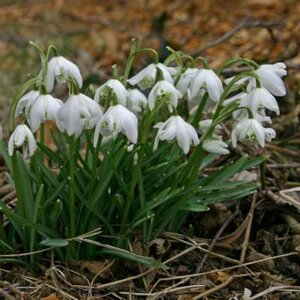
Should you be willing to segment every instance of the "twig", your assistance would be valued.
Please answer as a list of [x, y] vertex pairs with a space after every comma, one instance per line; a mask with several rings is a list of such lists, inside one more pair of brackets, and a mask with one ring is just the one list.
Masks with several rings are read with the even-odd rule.
[[253, 196], [249, 214], [248, 223], [246, 228], [245, 235], [240, 256], [240, 263], [244, 263], [246, 253], [248, 246], [250, 236], [252, 225], [254, 215], [254, 211], [256, 206], [257, 197], [257, 193], [256, 192]]
[[[222, 225], [216, 234], [209, 247], [208, 251], [210, 252], [213, 248], [216, 243], [224, 231], [234, 218], [238, 215], [239, 211], [239, 210], [238, 206], [235, 211]], [[206, 254], [205, 254], [200, 264], [200, 265], [197, 266], [196, 270], [197, 274], [202, 269], [205, 262], [207, 258], [209, 253], [208, 253]]]
[[293, 292], [300, 292], [300, 287], [283, 285], [284, 286], [280, 286], [270, 287], [267, 289], [249, 298], [249, 300], [252, 300], [257, 299], [266, 295], [272, 293], [276, 291], [286, 291], [293, 290]]
[[259, 20], [251, 20], [251, 18], [250, 17], [246, 17], [236, 26], [232, 29], [228, 31], [220, 37], [212, 41], [201, 47], [193, 52], [192, 53], [193, 57], [199, 55], [207, 49], [215, 47], [224, 42], [229, 40], [230, 39], [238, 32], [242, 29], [245, 28], [254, 28], [259, 27], [266, 28], [271, 35], [272, 39], [274, 39], [274, 37], [273, 33], [271, 29], [272, 27], [279, 26], [281, 22], [271, 22]]
[[221, 290], [229, 285], [234, 279], [233, 275], [232, 277], [231, 275], [225, 282], [206, 291], [192, 298], [193, 300], [197, 300], [208, 296], [220, 290]]

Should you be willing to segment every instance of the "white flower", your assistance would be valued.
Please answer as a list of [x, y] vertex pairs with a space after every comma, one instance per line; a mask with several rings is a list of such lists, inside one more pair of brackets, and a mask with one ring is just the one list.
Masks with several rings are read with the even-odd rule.
[[196, 68], [187, 68], [180, 76], [180, 77], [176, 85], [176, 87], [181, 93], [183, 95], [187, 94], [190, 88], [190, 86], [195, 74], [200, 70]]
[[179, 116], [171, 116], [167, 121], [158, 123], [154, 127], [159, 129], [156, 136], [154, 146], [154, 151], [158, 146], [159, 140], [164, 141], [162, 140], [170, 141], [176, 138], [177, 142], [179, 146], [184, 152], [186, 154], [189, 152], [191, 143], [195, 145], [199, 144], [199, 139], [197, 135], [196, 131], [190, 124], [186, 122]]
[[82, 86], [82, 79], [79, 68], [73, 63], [65, 58], [61, 56], [55, 56], [50, 59], [48, 63], [47, 74], [46, 73], [45, 83], [47, 92], [51, 92], [53, 90], [54, 82], [55, 78], [58, 82], [62, 83], [65, 83], [70, 77], [74, 79], [77, 83], [80, 89]]
[[157, 82], [150, 92], [149, 96], [148, 97], [148, 103], [150, 110], [153, 110], [154, 106], [155, 106], [156, 102], [160, 102], [163, 101], [167, 104], [169, 105], [169, 110], [171, 110], [171, 106], [176, 107], [177, 107], [178, 101], [182, 96], [182, 95], [172, 84], [165, 80], [163, 80]]
[[115, 96], [118, 103], [124, 105], [122, 106], [126, 106], [127, 100], [127, 92], [125, 86], [118, 80], [114, 79], [110, 79], [96, 90], [94, 100], [99, 104], [101, 99], [107, 100], [106, 99], [110, 92], [107, 88], [107, 87], [111, 89], [113, 92]]
[[210, 153], [221, 154], [229, 154], [228, 145], [224, 142], [223, 142], [221, 138], [216, 138], [209, 138], [205, 139], [202, 145], [202, 148], [208, 152]]
[[[283, 81], [281, 78], [286, 75], [287, 75], [286, 66], [284, 63], [277, 63], [275, 64], [268, 64], [262, 65], [257, 69], [253, 72], [260, 78], [262, 86], [275, 96], [284, 96], [286, 93], [286, 89]], [[251, 91], [252, 89], [256, 87], [256, 82], [255, 78], [249, 76], [245, 76], [245, 77], [236, 82], [235, 85], [242, 84], [249, 80], [249, 83], [247, 87], [247, 91]], [[225, 83], [229, 84], [235, 77], [226, 78]]]
[[207, 69], [200, 69], [194, 76], [191, 85], [191, 97], [193, 98], [197, 96], [198, 95], [203, 93], [203, 91], [208, 92], [209, 98], [216, 102], [219, 101], [221, 96], [223, 92], [223, 87], [222, 83], [220, 79], [214, 72], [214, 71]]
[[62, 106], [63, 102], [60, 100], [55, 98], [48, 94], [46, 95], [39, 95], [39, 96], [35, 98], [31, 98], [28, 102], [26, 106], [25, 113], [27, 117], [30, 127], [33, 132], [36, 132], [39, 128], [41, 124], [48, 120], [55, 120], [56, 118], [56, 114], [59, 108]]
[[172, 75], [176, 75], [177, 73], [177, 69], [175, 68], [168, 67], [164, 65], [161, 63], [156, 64], [152, 63], [143, 69], [135, 75], [126, 81], [131, 85], [137, 85], [143, 90], [150, 88], [153, 86], [157, 78], [157, 68], [161, 71], [164, 78], [164, 80], [168, 81], [169, 83], [173, 84], [173, 82]]
[[[275, 64], [270, 64], [262, 65], [253, 73], [256, 73], [259, 77], [261, 81], [262, 86], [264, 87], [271, 93], [275, 96], [285, 96], [286, 94], [286, 89], [283, 80], [280, 78], [287, 74], [287, 71], [285, 70], [286, 66], [284, 63], [277, 63]], [[251, 78], [249, 83], [248, 90], [254, 88], [252, 87], [256, 87], [256, 82], [254, 78]]]
[[127, 91], [128, 97], [127, 102], [127, 106], [132, 112], [137, 113], [141, 112], [142, 110], [146, 108], [148, 102], [146, 96], [141, 92], [137, 89], [128, 89]]
[[265, 128], [265, 138], [267, 142], [272, 142], [270, 141], [276, 137], [276, 133], [274, 129], [270, 128]]
[[104, 137], [114, 135], [112, 134], [117, 134], [121, 131], [126, 136], [131, 143], [137, 143], [138, 131], [138, 122], [137, 118], [134, 113], [133, 113], [122, 105], [118, 104], [110, 107], [108, 109], [98, 123], [95, 130], [94, 139], [94, 147], [96, 147], [98, 142], [99, 134], [103, 135]]
[[26, 93], [26, 94], [22, 96], [18, 102], [16, 109], [15, 114], [16, 117], [23, 113], [25, 111], [27, 104], [36, 98], [40, 95], [39, 91], [35, 90], [32, 90]]
[[[213, 120], [211, 119], [205, 119], [207, 120], [203, 120], [199, 122], [199, 129], [202, 134], [206, 133], [212, 124]], [[215, 130], [218, 130], [222, 128], [221, 125], [217, 124], [215, 127]]]
[[27, 126], [23, 124], [19, 125], [18, 125], [10, 137], [8, 144], [8, 153], [11, 157], [14, 153], [14, 149], [17, 148], [23, 147], [23, 155], [25, 159], [29, 156], [30, 157], [33, 155], [37, 148], [37, 145], [34, 137], [33, 134]]
[[270, 137], [274, 136], [273, 135], [273, 131], [271, 132], [268, 127], [266, 130], [261, 124], [260, 122], [255, 119], [242, 119], [236, 126], [232, 132], [231, 136], [232, 140], [233, 147], [236, 147], [237, 143], [237, 140], [241, 141], [246, 140], [254, 141], [256, 140], [261, 147], [265, 147], [265, 142], [267, 136], [268, 140], [270, 140]]
[[240, 104], [241, 107], [245, 106], [250, 108], [253, 112], [257, 112], [259, 110], [263, 108], [267, 108], [269, 110], [276, 112], [277, 115], [279, 115], [279, 107], [277, 102], [275, 98], [266, 88], [262, 87], [260, 88], [255, 88], [250, 91], [250, 93], [241, 99]]
[[62, 131], [66, 131], [69, 136], [75, 135], [76, 138], [81, 134], [84, 128], [93, 129], [102, 116], [102, 111], [99, 105], [93, 100], [81, 93], [76, 95], [71, 95], [58, 111], [56, 121], [58, 128]]

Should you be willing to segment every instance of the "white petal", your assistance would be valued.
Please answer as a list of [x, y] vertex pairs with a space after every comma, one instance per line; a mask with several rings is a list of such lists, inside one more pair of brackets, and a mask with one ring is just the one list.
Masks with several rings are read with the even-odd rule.
[[149, 77], [148, 76], [153, 78], [153, 76], [155, 81], [156, 73], [156, 67], [154, 64], [150, 64], [145, 68], [143, 69], [134, 76], [127, 80], [127, 82], [131, 85], [135, 85], [139, 83], [145, 79], [145, 77]]
[[256, 71], [257, 75], [260, 77], [262, 85], [275, 96], [282, 96], [286, 95], [286, 89], [284, 84], [281, 78], [274, 72], [270, 69], [266, 68], [261, 68], [257, 70]]
[[206, 74], [205, 75], [205, 81], [206, 83], [209, 96], [212, 100], [216, 102], [219, 101], [223, 92], [223, 86], [221, 81], [217, 75], [211, 70], [205, 70]]

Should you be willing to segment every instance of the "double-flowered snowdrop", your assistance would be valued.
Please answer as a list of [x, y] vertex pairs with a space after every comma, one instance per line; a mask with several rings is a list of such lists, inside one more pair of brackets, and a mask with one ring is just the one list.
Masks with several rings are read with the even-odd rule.
[[191, 98], [197, 97], [199, 95], [203, 95], [206, 91], [208, 94], [210, 99], [214, 101], [215, 102], [219, 101], [223, 92], [223, 87], [222, 83], [220, 79], [215, 73], [214, 71], [207, 69], [201, 69], [197, 71], [192, 80], [190, 89], [191, 91]]
[[30, 102], [37, 98], [40, 94], [41, 93], [37, 90], [31, 90], [22, 96], [18, 102], [17, 106], [16, 107], [15, 115], [16, 117], [20, 115], [25, 112], [26, 107], [28, 103], [29, 102]]
[[33, 134], [26, 124], [22, 124], [18, 125], [10, 137], [8, 144], [8, 153], [11, 157], [12, 156], [15, 148], [23, 148], [23, 156], [25, 159], [29, 156], [30, 157], [33, 155], [37, 148], [37, 145], [34, 137]]
[[146, 97], [142, 92], [137, 89], [128, 89], [127, 92], [128, 97], [127, 102], [127, 106], [129, 109], [130, 110], [135, 113], [139, 113], [146, 108], [148, 102]]
[[94, 128], [102, 116], [103, 114], [101, 109], [99, 105], [95, 101], [88, 97], [80, 93], [75, 95], [71, 95], [68, 99], [60, 108], [57, 112], [57, 116], [56, 121], [58, 127], [61, 131], [65, 131], [69, 136], [73, 136], [78, 137], [82, 132], [84, 128], [90, 129]]
[[46, 89], [48, 93], [52, 91], [53, 89], [55, 78], [57, 82], [64, 83], [71, 79], [76, 82], [79, 88], [83, 87], [82, 86], [82, 79], [79, 68], [73, 63], [67, 59], [61, 56], [55, 56], [50, 59], [48, 63], [47, 71], [46, 75], [45, 80]]
[[[97, 103], [101, 103], [106, 101], [111, 92], [114, 94], [110, 96], [112, 97], [110, 98], [115, 97], [116, 102], [118, 103], [124, 105], [122, 106], [126, 106], [127, 100], [127, 92], [125, 86], [118, 80], [114, 79], [110, 79], [105, 83], [98, 88], [95, 93], [94, 99]], [[112, 100], [114, 99], [109, 99]]]
[[150, 92], [148, 98], [148, 105], [151, 111], [152, 110], [153, 110], [156, 104], [156, 103], [160, 103], [165, 102], [168, 106], [170, 111], [172, 111], [172, 107], [176, 108], [178, 103], [178, 99], [182, 98], [182, 94], [174, 87], [174, 85], [165, 80], [162, 80], [157, 82]]
[[165, 141], [163, 140], [170, 141], [176, 139], [179, 146], [183, 151], [186, 155], [189, 152], [191, 144], [195, 145], [199, 144], [199, 139], [196, 131], [190, 124], [185, 121], [179, 116], [171, 116], [168, 120], [164, 122], [160, 122], [153, 127], [158, 128], [158, 131], [155, 140], [154, 146], [154, 150], [157, 149], [159, 141]]
[[138, 131], [138, 120], [136, 115], [122, 105], [118, 104], [108, 108], [108, 109], [98, 123], [95, 130], [94, 139], [94, 146], [96, 147], [98, 143], [99, 135], [100, 134], [105, 137], [109, 137], [117, 134], [121, 132], [125, 135], [130, 142], [134, 144], [137, 143]]
[[233, 130], [231, 136], [233, 148], [237, 146], [237, 141], [245, 141], [243, 140], [256, 141], [260, 145], [258, 146], [264, 147], [265, 145], [265, 141], [272, 141], [270, 140], [276, 136], [274, 135], [276, 135], [274, 130], [270, 128], [264, 128], [259, 121], [253, 118], [245, 118], [238, 122], [237, 124]]
[[143, 69], [135, 75], [126, 81], [132, 86], [137, 85], [143, 90], [150, 88], [154, 85], [156, 80], [157, 80], [158, 71], [162, 71], [161, 72], [165, 80], [172, 84], [173, 84], [173, 81], [172, 76], [176, 75], [178, 71], [177, 69], [172, 67], [168, 67], [161, 63], [156, 64], [152, 63]]
[[48, 120], [52, 120], [52, 121], [56, 120], [56, 115], [58, 110], [64, 103], [60, 100], [55, 98], [48, 94], [44, 95], [41, 94], [35, 98], [31, 98], [28, 102], [25, 109], [25, 113], [27, 117], [31, 129], [34, 133], [40, 128], [41, 124]]

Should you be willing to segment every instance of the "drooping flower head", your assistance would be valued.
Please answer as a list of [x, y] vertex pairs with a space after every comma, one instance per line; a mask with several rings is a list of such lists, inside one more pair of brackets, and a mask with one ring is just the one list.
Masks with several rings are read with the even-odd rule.
[[136, 115], [122, 105], [118, 104], [110, 107], [108, 109], [98, 123], [95, 130], [94, 139], [94, 147], [98, 145], [99, 134], [103, 135], [104, 137], [108, 137], [121, 132], [124, 134], [131, 143], [137, 143], [138, 131], [138, 120]]
[[157, 76], [158, 68], [160, 72], [161, 71], [164, 78], [164, 80], [168, 81], [171, 85], [173, 82], [172, 76], [177, 74], [177, 70], [176, 68], [168, 67], [164, 65], [161, 63], [156, 64], [152, 63], [143, 69], [135, 75], [126, 81], [132, 86], [137, 85], [143, 90], [153, 87], [154, 84], [157, 79]]
[[140, 112], [146, 108], [148, 102], [146, 96], [141, 92], [137, 89], [128, 89], [127, 92], [128, 97], [127, 102], [127, 106], [129, 109], [130, 110], [135, 113], [139, 113]]
[[84, 128], [90, 129], [94, 128], [102, 116], [102, 111], [99, 105], [93, 100], [81, 93], [76, 95], [71, 95], [65, 103], [61, 107], [57, 112], [57, 116], [56, 121], [58, 127], [61, 131], [65, 131], [70, 136], [75, 135], [73, 136], [78, 137], [82, 132]]
[[245, 106], [250, 108], [254, 113], [259, 111], [260, 110], [265, 108], [269, 110], [274, 111], [278, 116], [279, 114], [279, 107], [277, 102], [275, 98], [266, 88], [262, 87], [260, 88], [256, 88], [252, 89], [249, 93], [241, 99], [240, 104], [241, 107]]
[[210, 153], [225, 155], [230, 153], [228, 149], [227, 150], [228, 146], [225, 142], [223, 142], [221, 137], [213, 137], [205, 139], [202, 145], [203, 149]]
[[180, 77], [176, 85], [176, 88], [180, 91], [182, 95], [190, 94], [190, 88], [192, 80], [199, 70], [200, 69], [194, 68], [187, 68], [180, 76]]
[[32, 132], [30, 130], [25, 124], [20, 124], [22, 125], [18, 125], [10, 137], [8, 144], [8, 153], [11, 157], [14, 153], [14, 149], [23, 147], [23, 155], [25, 159], [29, 156], [30, 157], [33, 155], [37, 148], [37, 145], [34, 137]]
[[48, 93], [52, 91], [53, 89], [55, 78], [57, 82], [64, 83], [68, 81], [71, 78], [77, 82], [79, 88], [83, 87], [82, 86], [82, 79], [79, 68], [73, 63], [65, 58], [61, 56], [55, 56], [50, 59], [48, 63], [47, 72], [45, 80], [46, 89]]
[[172, 107], [176, 108], [178, 103], [178, 99], [182, 98], [182, 95], [172, 84], [165, 80], [163, 80], [157, 82], [150, 92], [149, 96], [148, 97], [148, 105], [151, 111], [152, 109], [153, 111], [155, 104], [163, 101], [168, 105], [170, 112], [172, 109]]
[[206, 91], [208, 94], [210, 99], [216, 102], [219, 101], [223, 92], [223, 87], [222, 83], [220, 79], [215, 73], [214, 71], [207, 69], [201, 69], [195, 74], [191, 83], [191, 98], [193, 98], [200, 94], [204, 94]]
[[[112, 91], [113, 95], [110, 96], [116, 98], [117, 103], [121, 104], [126, 107], [127, 101], [127, 92], [125, 86], [118, 80], [114, 79], [110, 79], [96, 90], [94, 99], [97, 103], [101, 103], [106, 101], [107, 97], [109, 96]], [[113, 99], [109, 99], [113, 102]]]
[[186, 122], [179, 116], [171, 116], [167, 121], [158, 123], [153, 127], [158, 128], [158, 131], [155, 140], [154, 149], [156, 149], [160, 140], [163, 141], [163, 140], [170, 141], [176, 139], [179, 146], [184, 152], [186, 154], [189, 152], [191, 144], [195, 145], [199, 144], [199, 139], [196, 131], [190, 124]]
[[46, 95], [40, 95], [35, 98], [31, 98], [28, 102], [26, 106], [25, 113], [27, 117], [31, 129], [34, 133], [40, 128], [41, 124], [48, 120], [54, 121], [56, 118], [56, 114], [59, 108], [62, 106], [63, 102], [60, 100], [55, 98], [48, 94]]
[[16, 109], [15, 114], [16, 117], [22, 114], [25, 110], [27, 106], [28, 102], [31, 102], [40, 95], [40, 92], [36, 90], [31, 90], [22, 96], [18, 102]]
[[[253, 71], [259, 78], [262, 86], [275, 96], [282, 96], [286, 95], [286, 89], [282, 77], [287, 75], [286, 66], [284, 63], [280, 62], [275, 64], [265, 64], [260, 66], [260, 67]], [[248, 92], [257, 87], [255, 78], [248, 76], [246, 76], [236, 82], [235, 85], [244, 84], [242, 83], [248, 82], [247, 89]], [[226, 78], [225, 83], [229, 84], [235, 77]]]
[[269, 128], [264, 128], [261, 124], [260, 122], [253, 118], [249, 119], [244, 118], [239, 122], [238, 122], [236, 126], [233, 130], [231, 135], [233, 148], [237, 146], [237, 140], [242, 141], [246, 140], [251, 141], [257, 141], [258, 145], [264, 148], [265, 144], [265, 140], [270, 141], [274, 136], [275, 138], [275, 132], [273, 129]]

